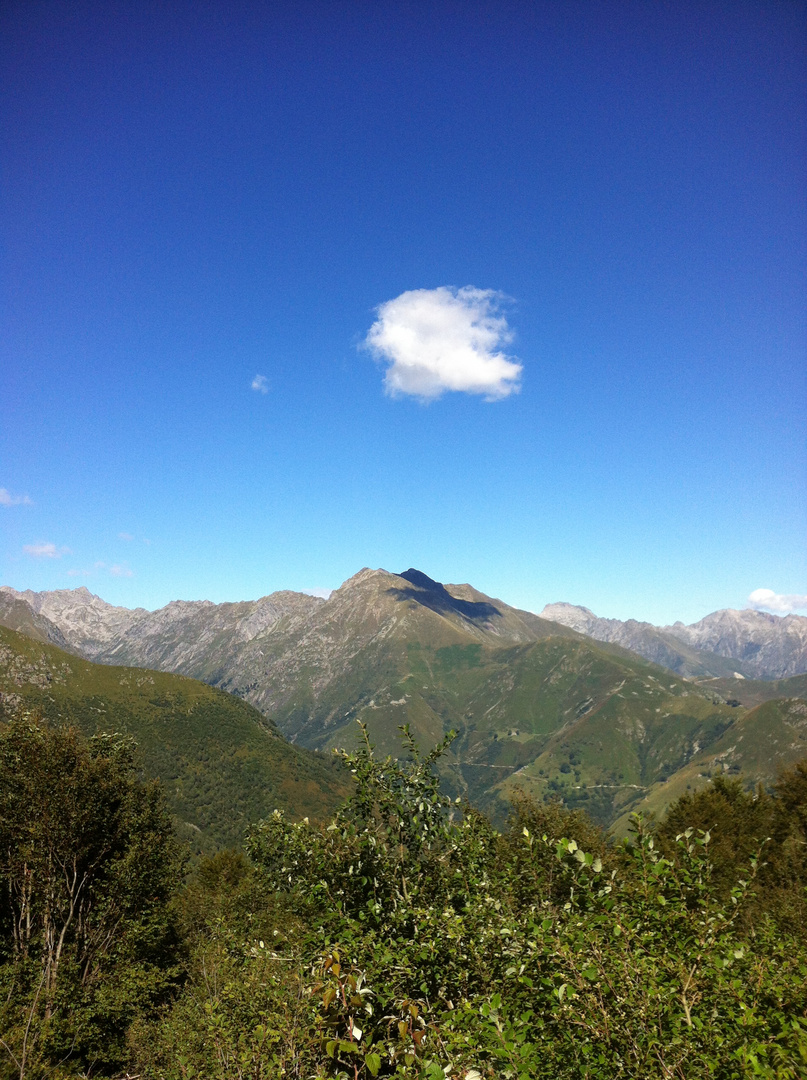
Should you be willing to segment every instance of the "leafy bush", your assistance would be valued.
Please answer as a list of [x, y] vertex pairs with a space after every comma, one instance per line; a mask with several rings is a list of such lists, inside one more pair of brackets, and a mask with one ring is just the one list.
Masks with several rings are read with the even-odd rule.
[[582, 812], [518, 796], [502, 833], [477, 811], [442, 795], [436, 766], [451, 737], [423, 757], [405, 728], [403, 759], [377, 759], [366, 733], [359, 752], [341, 756], [356, 780], [352, 797], [327, 825], [288, 821], [279, 811], [251, 829], [244, 852], [224, 851], [202, 861], [181, 889], [182, 860], [158, 789], [137, 781], [131, 743], [112, 735], [85, 742], [76, 732], [18, 719], [0, 732], [0, 1021], [1, 1077], [119, 1076], [126, 1067], [145, 1080], [243, 1080], [405, 1077], [415, 1080], [654, 1080], [757, 1077], [791, 1080], [807, 1074], [807, 950], [803, 928], [807, 763], [782, 776], [771, 797], [726, 780], [676, 805], [655, 833], [638, 817], [629, 843], [614, 847]]
[[[581, 813], [519, 799], [503, 834], [467, 806], [461, 808], [441, 794], [434, 766], [446, 742], [423, 759], [405, 729], [406, 760], [376, 759], [366, 735], [359, 753], [342, 756], [356, 779], [355, 794], [326, 828], [274, 815], [252, 829], [246, 845], [255, 869], [237, 883], [239, 914], [223, 914], [228, 903], [218, 884], [193, 886], [215, 899], [204, 931], [197, 929], [188, 986], [171, 1013], [139, 1034], [140, 1068], [153, 1077], [297, 1077], [546, 1078], [799, 1077], [807, 1071], [807, 953], [804, 940], [757, 906], [758, 919], [743, 921], [763, 887], [764, 858], [750, 849], [730, 887], [714, 872], [709, 831], [684, 828], [663, 848], [638, 818], [631, 843], [613, 849]], [[787, 789], [799, 806], [797, 784]]]
[[741, 916], [744, 926], [751, 932], [765, 914], [771, 915], [779, 925], [802, 935], [807, 934], [807, 762], [801, 762], [782, 773], [770, 794], [760, 786], [749, 791], [740, 779], [717, 777], [705, 788], [693, 794], [686, 794], [671, 807], [656, 832], [660, 846], [668, 857], [677, 859], [676, 836], [688, 826], [710, 833], [711, 892], [726, 900], [754, 854], [761, 853], [757, 889], [745, 905]]

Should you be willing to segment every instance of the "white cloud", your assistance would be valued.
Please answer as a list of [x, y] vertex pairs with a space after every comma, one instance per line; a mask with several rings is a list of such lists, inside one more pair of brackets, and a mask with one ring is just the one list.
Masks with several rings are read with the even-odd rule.
[[92, 569], [81, 569], [77, 568], [66, 571], [70, 577], [90, 577], [99, 572], [107, 571], [110, 576], [119, 577], [133, 577], [134, 573], [126, 563], [114, 564], [110, 565], [104, 561], [98, 560], [93, 563]]
[[310, 589], [303, 589], [302, 591], [305, 595], [309, 595], [327, 600], [333, 591], [332, 589], [324, 588], [312, 588]]
[[753, 591], [748, 598], [748, 602], [753, 608], [785, 613], [807, 608], [807, 594], [778, 594], [770, 589], [761, 588]]
[[63, 547], [59, 550], [53, 542], [43, 542], [38, 544], [26, 545], [22, 548], [24, 552], [34, 558], [46, 558], [53, 559], [60, 558], [62, 554], [70, 554], [70, 549]]
[[501, 350], [513, 340], [513, 335], [500, 311], [503, 295], [494, 291], [467, 286], [459, 289], [444, 287], [408, 291], [376, 308], [378, 316], [363, 344], [380, 361], [388, 364], [384, 379], [385, 390], [390, 396], [410, 395], [425, 401], [436, 399], [448, 390], [482, 395], [489, 401], [503, 398], [518, 391], [522, 365]]
[[0, 506], [4, 506], [9, 507], [19, 505], [33, 505], [32, 501], [28, 495], [14, 495], [4, 488], [0, 488]]
[[134, 536], [126, 531], [118, 532], [118, 538], [125, 541], [129, 542], [134, 540]]
[[269, 382], [267, 377], [260, 374], [256, 374], [251, 383], [251, 388], [256, 391], [262, 394], [267, 394], [269, 390]]

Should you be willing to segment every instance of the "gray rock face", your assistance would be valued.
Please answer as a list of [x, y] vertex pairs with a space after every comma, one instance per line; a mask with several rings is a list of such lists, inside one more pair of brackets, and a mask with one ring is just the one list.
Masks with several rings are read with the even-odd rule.
[[37, 612], [18, 594], [9, 589], [3, 588], [0, 592], [0, 625], [25, 634], [35, 639], [52, 644], [64, 649], [70, 648], [64, 636], [57, 626], [45, 617]]
[[134, 623], [121, 635], [99, 650], [93, 658], [102, 662], [149, 667], [186, 674], [216, 684], [222, 684], [231, 678], [239, 659], [256, 639], [282, 635], [308, 619], [324, 601], [303, 594], [279, 592], [255, 601], [215, 604], [208, 601], [194, 602], [175, 601]]
[[5, 587], [8, 599], [25, 606], [39, 618], [47, 616], [69, 646], [93, 661], [144, 667], [185, 674], [244, 696], [268, 715], [290, 702], [317, 699], [333, 680], [347, 675], [356, 656], [369, 648], [381, 651], [387, 638], [411, 633], [413, 640], [433, 640], [439, 645], [453, 643], [459, 639], [499, 645], [527, 643], [558, 629], [531, 613], [520, 611], [480, 593], [469, 585], [443, 585], [412, 569], [401, 575], [365, 568], [348, 580], [326, 600], [290, 591], [278, 592], [254, 601], [223, 603], [174, 601], [154, 612], [113, 607], [83, 588], [45, 593], [17, 593]]
[[745, 610], [724, 609], [711, 614], [694, 624], [686, 626], [680, 622], [665, 628], [668, 633], [696, 648], [734, 659], [743, 664], [743, 672], [759, 678], [783, 678], [807, 672], [807, 617], [790, 614], [784, 617], [749, 609]]
[[716, 612], [689, 626], [679, 622], [671, 626], [657, 627], [645, 622], [600, 618], [587, 608], [564, 603], [546, 605], [541, 614], [541, 618], [549, 619], [598, 640], [616, 643], [683, 675], [724, 677], [737, 673], [751, 678], [780, 679], [807, 672], [807, 618], [795, 615], [782, 617], [751, 610], [739, 611], [728, 609]]
[[35, 615], [42, 617], [58, 629], [69, 646], [91, 659], [95, 659], [95, 654], [115, 640], [141, 619], [149, 614], [144, 608], [129, 609], [108, 604], [83, 586], [74, 590], [59, 590], [37, 593], [30, 590], [18, 592], [4, 585], [0, 590], [5, 596], [24, 601]]

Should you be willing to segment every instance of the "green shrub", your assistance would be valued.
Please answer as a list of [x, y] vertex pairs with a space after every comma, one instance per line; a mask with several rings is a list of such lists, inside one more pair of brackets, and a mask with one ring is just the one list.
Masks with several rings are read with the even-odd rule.
[[28, 1077], [56, 1075], [59, 1069], [78, 1068], [104, 1072], [122, 1066], [127, 1056], [125, 1033], [132, 1017], [166, 999], [178, 978], [177, 943], [167, 905], [184, 865], [160, 791], [138, 781], [131, 742], [111, 735], [86, 740], [72, 728], [47, 728], [31, 719], [19, 719], [0, 729], [0, 1029], [1, 1075]]
[[376, 759], [366, 736], [359, 753], [343, 756], [356, 781], [355, 795], [327, 827], [290, 823], [279, 813], [252, 829], [246, 846], [255, 867], [241, 938], [227, 919], [208, 923], [207, 937], [200, 936], [190, 984], [166, 1020], [150, 1029], [151, 1065], [141, 1056], [145, 1076], [287, 1077], [536, 1078], [680, 1078], [799, 1077], [807, 1070], [807, 953], [803, 939], [760, 910], [750, 923], [746, 918], [763, 886], [763, 858], [748, 848], [729, 887], [714, 869], [709, 832], [683, 828], [663, 849], [639, 818], [630, 843], [614, 849], [582, 813], [518, 798], [505, 833], [498, 833], [483, 816], [442, 796], [434, 765], [445, 744], [423, 759], [405, 730], [406, 760]]

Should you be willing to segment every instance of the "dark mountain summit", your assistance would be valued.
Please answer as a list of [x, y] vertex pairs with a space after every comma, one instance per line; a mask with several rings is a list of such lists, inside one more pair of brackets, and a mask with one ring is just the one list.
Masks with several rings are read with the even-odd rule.
[[422, 605], [439, 614], [454, 613], [458, 614], [470, 622], [485, 623], [493, 619], [502, 617], [501, 611], [490, 602], [462, 600], [451, 595], [442, 583], [437, 582], [418, 570], [411, 568], [397, 576], [413, 584], [416, 589], [390, 589], [390, 593], [400, 600], [411, 600]]

